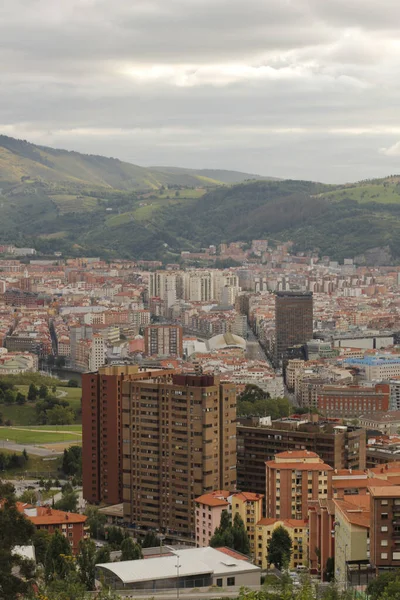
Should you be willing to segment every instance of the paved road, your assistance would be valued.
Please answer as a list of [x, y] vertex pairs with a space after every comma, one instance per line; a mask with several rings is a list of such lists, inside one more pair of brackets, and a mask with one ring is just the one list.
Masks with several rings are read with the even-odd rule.
[[246, 358], [253, 360], [259, 360], [268, 362], [270, 365], [270, 362], [258, 341], [258, 340], [250, 328], [248, 328], [248, 333], [246, 353]]
[[12, 441], [0, 440], [0, 452], [2, 448], [17, 452], [21, 452], [26, 448], [27, 453], [38, 456], [46, 457], [51, 456], [55, 456], [63, 454], [63, 450], [58, 452], [53, 450], [34, 445], [24, 444], [18, 444]]

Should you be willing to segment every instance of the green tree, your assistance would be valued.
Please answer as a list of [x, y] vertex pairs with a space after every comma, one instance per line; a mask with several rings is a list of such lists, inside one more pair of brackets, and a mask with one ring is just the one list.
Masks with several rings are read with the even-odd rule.
[[95, 543], [89, 539], [82, 539], [79, 543], [79, 552], [77, 558], [77, 564], [79, 568], [79, 576], [80, 580], [87, 590], [90, 591], [94, 590], [95, 584], [95, 575], [96, 553]]
[[16, 397], [16, 403], [19, 405], [23, 405], [26, 403], [26, 399], [25, 395], [19, 392], [17, 392]]
[[32, 382], [29, 386], [28, 394], [27, 398], [29, 402], [33, 402], [37, 399], [38, 393], [38, 391], [36, 387]]
[[28, 504], [36, 504], [37, 500], [37, 492], [33, 489], [27, 489], [19, 496], [18, 501]]
[[227, 511], [223, 510], [221, 514], [220, 526], [216, 528], [214, 533], [210, 541], [210, 546], [215, 548], [225, 546], [233, 549], [234, 541], [231, 518]]
[[386, 587], [381, 595], [380, 594], [379, 600], [400, 600], [400, 579], [397, 579], [397, 580], [390, 582]]
[[121, 561], [136, 560], [143, 558], [142, 551], [140, 544], [134, 542], [131, 537], [126, 537], [121, 544]]
[[141, 543], [142, 548], [147, 548], [160, 546], [160, 538], [153, 532], [147, 532]]
[[400, 578], [400, 574], [396, 571], [392, 571], [383, 573], [374, 579], [368, 584], [367, 591], [368, 597], [372, 600], [377, 600], [381, 597], [388, 585], [399, 578]]
[[41, 399], [45, 399], [48, 395], [48, 388], [46, 385], [42, 384], [41, 383], [38, 394]]
[[62, 369], [65, 367], [66, 361], [65, 357], [63, 356], [58, 356], [56, 359], [55, 364], [58, 369]]
[[4, 394], [4, 400], [5, 404], [12, 404], [15, 402], [16, 398], [15, 394], [14, 393], [11, 389], [7, 389]]
[[290, 561], [292, 550], [292, 541], [290, 536], [286, 529], [281, 525], [273, 530], [271, 537], [268, 543], [267, 558], [269, 564], [274, 564], [280, 571], [283, 567], [287, 567]]
[[96, 552], [95, 564], [103, 564], [111, 562], [110, 547], [107, 543], [105, 545], [98, 549], [97, 554]]
[[61, 496], [63, 497], [54, 504], [56, 509], [68, 512], [77, 512], [78, 504], [78, 494], [74, 491], [68, 491]]
[[234, 517], [232, 532], [233, 534], [233, 548], [237, 551], [243, 554], [248, 555], [250, 554], [250, 545], [248, 535], [243, 521], [239, 513], [236, 513]]
[[2, 501], [0, 513], [0, 597], [9, 600], [16, 600], [27, 592], [29, 588], [29, 583], [14, 575], [12, 570], [16, 567], [23, 568], [26, 576], [32, 575], [30, 562], [15, 554], [11, 550], [16, 546], [29, 544], [35, 530], [33, 524], [21, 513], [17, 510], [14, 488], [11, 484], [0, 481], [0, 497]]
[[70, 379], [68, 382], [67, 386], [70, 387], [76, 388], [79, 387], [78, 384], [78, 382], [74, 380]]
[[70, 408], [65, 407], [60, 405], [57, 405], [52, 408], [46, 412], [47, 423], [51, 425], [65, 425], [73, 423], [75, 419], [75, 415], [74, 411]]
[[104, 527], [107, 521], [107, 517], [99, 512], [99, 508], [92, 506], [87, 506], [85, 513], [87, 517], [86, 525], [90, 528], [90, 534], [92, 538], [97, 539], [104, 537]]
[[82, 446], [72, 446], [68, 449], [64, 450], [63, 460], [62, 465], [62, 470], [65, 475], [70, 476], [75, 476], [81, 477], [82, 473]]
[[44, 530], [36, 530], [34, 534], [32, 539], [35, 550], [35, 554], [37, 563], [44, 566], [48, 549], [51, 539], [51, 535], [48, 531]]
[[44, 589], [40, 590], [40, 595], [44, 597], [48, 600], [86, 600], [87, 596], [85, 587], [81, 582], [77, 573], [75, 572], [70, 572], [67, 577], [63, 578], [56, 575], [48, 582]]
[[52, 536], [45, 557], [45, 578], [47, 582], [56, 579], [57, 577], [62, 579], [67, 577], [71, 572], [75, 570], [75, 565], [71, 553], [71, 549], [67, 539], [57, 530]]
[[105, 529], [105, 538], [113, 549], [118, 550], [120, 549], [124, 537], [123, 533], [119, 527], [111, 526]]
[[334, 557], [329, 557], [326, 562], [326, 564], [324, 572], [324, 580], [328, 582], [330, 582], [334, 581], [335, 577]]

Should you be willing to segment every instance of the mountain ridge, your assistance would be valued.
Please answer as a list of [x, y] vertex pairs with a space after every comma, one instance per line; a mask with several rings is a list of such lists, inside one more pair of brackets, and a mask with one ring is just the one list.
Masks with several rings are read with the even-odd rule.
[[187, 169], [176, 167], [143, 167], [112, 157], [106, 157], [94, 154], [87, 154], [35, 144], [24, 140], [19, 140], [8, 136], [0, 135], [0, 179], [12, 182], [18, 181], [23, 177], [40, 177], [46, 180], [61, 182], [66, 182], [70, 181], [88, 185], [95, 185], [120, 189], [157, 189], [163, 186], [184, 186], [189, 187], [222, 185], [228, 183], [238, 183], [247, 179], [262, 178], [259, 176], [240, 172], [221, 170], [215, 170], [214, 174], [219, 175], [221, 179], [210, 177], [206, 174], [213, 171], [206, 169]]
[[308, 181], [263, 179], [253, 181], [250, 174], [238, 173], [238, 177], [246, 176], [245, 180], [235, 184], [223, 183], [205, 175], [231, 176], [229, 171], [205, 170], [195, 176], [189, 170], [169, 167], [174, 173], [141, 168], [118, 160], [40, 147], [14, 138], [0, 137], [0, 243], [7, 242], [22, 246], [34, 246], [43, 256], [61, 252], [64, 256], [97, 255], [104, 257], [159, 259], [169, 262], [181, 262], [183, 251], [198, 252], [207, 245], [264, 238], [280, 241], [293, 240], [298, 251], [317, 251], [334, 259], [357, 256], [358, 261], [383, 260], [388, 264], [400, 261], [400, 176], [395, 176], [341, 185], [329, 185]]

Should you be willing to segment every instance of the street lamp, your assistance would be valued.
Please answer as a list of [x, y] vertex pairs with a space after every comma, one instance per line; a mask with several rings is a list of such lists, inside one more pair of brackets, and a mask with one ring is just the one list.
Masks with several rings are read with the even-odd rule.
[[179, 556], [177, 556], [177, 564], [175, 565], [177, 569], [177, 600], [179, 600], [180, 595], [179, 582], [179, 570], [181, 566], [179, 560]]

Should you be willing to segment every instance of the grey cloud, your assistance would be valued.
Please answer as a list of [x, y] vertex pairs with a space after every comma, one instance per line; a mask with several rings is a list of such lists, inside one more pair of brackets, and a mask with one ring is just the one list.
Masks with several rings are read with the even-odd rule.
[[400, 85], [394, 75], [399, 70], [400, 46], [397, 40], [400, 6], [390, 0], [351, 0], [144, 0], [7, 0], [0, 4], [0, 26], [2, 77], [0, 84], [0, 123], [6, 133], [50, 145], [115, 156], [141, 164], [167, 163], [184, 166], [236, 168], [265, 174], [341, 181], [393, 173], [398, 159]]

